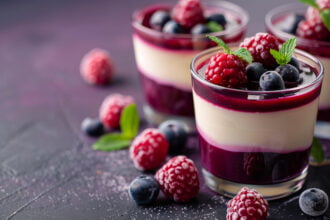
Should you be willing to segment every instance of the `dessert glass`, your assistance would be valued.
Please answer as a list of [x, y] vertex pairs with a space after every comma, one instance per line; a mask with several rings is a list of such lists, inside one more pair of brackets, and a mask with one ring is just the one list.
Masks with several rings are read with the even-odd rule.
[[214, 48], [205, 51], [197, 55], [193, 60], [191, 66], [195, 115], [201, 153], [202, 169], [206, 184], [212, 189], [227, 196], [233, 196], [244, 186], [254, 188], [268, 199], [277, 199], [288, 195], [299, 190], [304, 183], [308, 167], [308, 160], [313, 137], [313, 132], [317, 114], [318, 102], [323, 76], [323, 66], [316, 58], [304, 52], [296, 50], [294, 57], [311, 68], [315, 74], [306, 83], [294, 88], [274, 91], [255, 91], [232, 89], [213, 84], [205, 80], [203, 75], [209, 60], [220, 49]]
[[[154, 5], [136, 11], [133, 16], [132, 27], [133, 25], [133, 40], [136, 63], [139, 73], [146, 102], [144, 106], [144, 112], [148, 121], [154, 124], [159, 124], [165, 120], [169, 119], [182, 120], [193, 130], [195, 129], [193, 104], [191, 88], [191, 79], [189, 70], [189, 66], [191, 61], [195, 55], [205, 49], [215, 46], [215, 43], [207, 39], [204, 34], [197, 35], [185, 34], [167, 34], [152, 29], [148, 27], [148, 19], [156, 10], [163, 9], [168, 9], [172, 6], [162, 5]], [[218, 12], [225, 14], [229, 22], [224, 31], [209, 34], [215, 36], [222, 38], [226, 43], [233, 44], [240, 42], [245, 35], [248, 19], [248, 15], [246, 11], [238, 6], [228, 2], [212, 0], [203, 1], [203, 3], [206, 14]]]
[[[322, 164], [330, 164], [330, 42], [321, 41], [305, 39], [297, 37], [297, 48], [310, 53], [314, 55], [324, 66], [325, 72], [319, 104], [318, 115], [315, 131], [315, 135], [320, 138], [325, 150], [326, 161]], [[282, 41], [285, 41], [291, 38], [295, 36], [285, 32], [281, 30], [281, 22], [285, 20], [289, 16], [293, 14], [297, 14], [304, 15], [307, 7], [302, 4], [297, 3], [284, 5], [276, 8], [267, 13], [265, 20], [267, 31], [278, 38]], [[312, 160], [311, 164], [315, 164]]]

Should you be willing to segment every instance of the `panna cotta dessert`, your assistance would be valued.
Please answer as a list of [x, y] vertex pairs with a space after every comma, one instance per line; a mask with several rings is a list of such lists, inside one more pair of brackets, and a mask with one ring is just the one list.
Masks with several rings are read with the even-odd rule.
[[133, 16], [133, 40], [136, 63], [139, 72], [146, 103], [144, 107], [145, 114], [148, 121], [157, 124], [168, 119], [184, 120], [194, 126], [193, 118], [194, 114], [191, 86], [191, 79], [189, 69], [191, 61], [196, 54], [208, 48], [215, 46], [215, 43], [206, 38], [205, 34], [221, 37], [225, 42], [233, 44], [240, 42], [244, 36], [248, 19], [247, 12], [238, 6], [228, 2], [212, 0], [198, 1], [200, 0], [180, 0], [176, 5], [153, 5], [136, 11]]
[[274, 199], [286, 196], [300, 189], [305, 179], [307, 172], [309, 156], [313, 140], [313, 136], [323, 75], [323, 66], [315, 57], [299, 50], [294, 50], [297, 40], [293, 38], [280, 46], [278, 39], [269, 34], [259, 33], [253, 37], [245, 39], [235, 51], [220, 41], [213, 38], [223, 49], [217, 48], [206, 50], [195, 57], [191, 65], [195, 114], [201, 152], [201, 157], [205, 182], [210, 188], [227, 196], [234, 196], [242, 186], [249, 185], [259, 191], [268, 199]]

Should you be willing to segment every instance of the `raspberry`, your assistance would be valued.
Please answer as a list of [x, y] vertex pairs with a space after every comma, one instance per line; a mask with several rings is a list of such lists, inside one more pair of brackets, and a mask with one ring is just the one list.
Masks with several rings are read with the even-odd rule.
[[254, 37], [248, 38], [245, 39], [240, 45], [240, 47], [243, 47], [247, 49], [251, 53], [254, 62], [258, 62], [262, 63], [265, 67], [271, 69], [275, 67], [276, 66], [276, 62], [272, 55], [270, 53], [270, 49], [272, 49], [279, 50], [279, 46], [280, 44], [277, 38], [269, 34], [265, 33], [257, 33]]
[[316, 2], [318, 5], [320, 9], [321, 10], [330, 9], [330, 0], [317, 0]]
[[307, 39], [318, 40], [322, 41], [325, 40], [330, 39], [330, 33], [321, 21], [315, 19], [313, 20], [306, 20], [299, 23], [297, 31], [297, 35], [300, 37]]
[[263, 196], [253, 189], [248, 189], [250, 188], [243, 187], [237, 195], [227, 203], [227, 212], [226, 219], [229, 220], [236, 220], [240, 219], [251, 220], [264, 220], [267, 218], [268, 214], [268, 202], [262, 197]]
[[97, 85], [103, 85], [108, 84], [111, 80], [114, 74], [114, 69], [113, 64], [107, 51], [100, 49], [96, 48], [87, 53], [82, 59], [80, 66], [80, 71], [83, 78], [87, 83]]
[[177, 202], [186, 202], [197, 195], [199, 191], [199, 185], [200, 187], [199, 181], [198, 172], [196, 167], [193, 161], [184, 156], [176, 156], [167, 162], [161, 169], [157, 171], [155, 177], [158, 182], [163, 193], [168, 197], [172, 199]]
[[167, 155], [169, 145], [163, 134], [157, 129], [150, 129], [145, 130], [139, 135], [135, 138], [131, 145], [130, 150], [130, 156], [133, 161], [136, 168], [140, 170], [152, 170], [159, 167], [164, 161]]
[[99, 115], [99, 117], [105, 127], [110, 128], [115, 128], [119, 127], [120, 118], [122, 110], [128, 105], [134, 103], [134, 99], [130, 96], [124, 96], [120, 94], [113, 94], [105, 98], [100, 108]]
[[205, 74], [206, 79], [211, 82], [225, 87], [234, 88], [240, 88], [246, 86], [247, 82], [247, 77], [245, 69], [247, 65], [247, 63], [236, 55], [228, 54], [221, 52], [219, 52], [212, 57], [211, 57], [210, 61], [207, 67]]
[[189, 29], [195, 25], [204, 21], [203, 9], [199, 0], [180, 0], [177, 5], [173, 8], [172, 13], [172, 18], [182, 26], [185, 28]]
[[[314, 20], [321, 21], [321, 18], [319, 12], [316, 8], [312, 7], [308, 7], [307, 12], [306, 10], [305, 16], [306, 20]], [[316, 2], [320, 10], [330, 9], [330, 0], [317, 0]]]

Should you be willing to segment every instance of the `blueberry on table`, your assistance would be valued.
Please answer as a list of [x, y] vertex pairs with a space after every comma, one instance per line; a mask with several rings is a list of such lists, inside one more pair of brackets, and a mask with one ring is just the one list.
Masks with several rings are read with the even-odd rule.
[[300, 195], [299, 200], [299, 205], [302, 211], [306, 214], [312, 216], [319, 216], [323, 214], [327, 211], [329, 202], [328, 197], [326, 193], [320, 189], [316, 188], [311, 188], [306, 190]]
[[129, 194], [130, 198], [136, 202], [136, 204], [141, 205], [146, 205], [150, 204], [156, 200], [159, 194], [160, 188], [158, 182], [152, 177], [151, 176], [141, 175], [133, 180], [130, 185], [129, 188]]
[[285, 64], [287, 65], [281, 65], [276, 68], [275, 71], [279, 73], [282, 77], [285, 82], [297, 82], [299, 79], [299, 70], [298, 72], [297, 68], [290, 64]]
[[297, 14], [293, 14], [289, 16], [283, 22], [283, 26], [281, 27], [283, 31], [292, 34], [296, 35], [296, 31], [300, 22], [306, 18], [302, 15]]
[[275, 71], [268, 71], [264, 73], [263, 73], [260, 78], [259, 83], [260, 88], [265, 91], [280, 90], [285, 88], [283, 79], [282, 78], [280, 74]]
[[213, 21], [219, 24], [224, 27], [227, 23], [226, 17], [222, 14], [218, 13], [220, 14], [213, 14], [207, 17], [206, 20], [208, 22]]
[[171, 18], [169, 12], [168, 12], [164, 10], [160, 10], [153, 13], [150, 19], [150, 26], [154, 29], [160, 31], [161, 31], [163, 27]]
[[82, 121], [81, 126], [81, 130], [86, 134], [90, 136], [95, 137], [102, 135], [104, 132], [104, 127], [102, 123], [99, 119], [87, 118], [86, 118]]
[[208, 28], [208, 26], [204, 24], [198, 24], [196, 25], [191, 29], [191, 33], [194, 34], [204, 34], [213, 32]]
[[165, 33], [174, 34], [180, 34], [184, 33], [184, 30], [182, 26], [176, 22], [172, 20], [171, 20], [167, 22], [164, 26], [162, 31]]
[[297, 59], [293, 57], [292, 57], [289, 63], [287, 63], [295, 67], [296, 67], [299, 72], [301, 71], [300, 67], [300, 63], [299, 63], [298, 59]]
[[185, 146], [187, 141], [188, 135], [187, 129], [185, 125], [181, 122], [173, 120], [168, 120], [159, 125], [159, 129], [161, 133], [163, 133], [165, 137], [169, 144], [169, 153], [171, 154], [175, 154], [180, 152]]
[[254, 62], [254, 63], [249, 64], [246, 69], [247, 76], [249, 81], [259, 81], [261, 75], [267, 71], [268, 70], [264, 68], [263, 64], [258, 62]]

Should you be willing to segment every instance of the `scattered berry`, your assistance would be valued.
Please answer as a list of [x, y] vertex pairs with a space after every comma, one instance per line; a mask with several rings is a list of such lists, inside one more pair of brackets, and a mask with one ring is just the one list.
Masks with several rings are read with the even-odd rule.
[[180, 34], [184, 33], [184, 29], [181, 26], [181, 25], [176, 22], [172, 20], [169, 21], [164, 25], [163, 30], [164, 33], [173, 34]]
[[259, 62], [263, 64], [265, 68], [271, 69], [277, 66], [276, 62], [272, 55], [270, 53], [270, 49], [278, 50], [279, 48], [279, 42], [277, 38], [269, 34], [265, 33], [257, 33], [254, 37], [248, 38], [245, 39], [240, 45], [240, 47], [246, 48], [251, 54], [253, 57], [253, 61], [255, 62]]
[[213, 21], [219, 24], [223, 27], [225, 27], [225, 26], [227, 23], [226, 17], [222, 14], [213, 14], [208, 17], [206, 19], [207, 22]]
[[131, 145], [130, 150], [130, 156], [133, 161], [136, 168], [140, 170], [153, 170], [161, 165], [165, 161], [168, 151], [169, 145], [163, 134], [157, 129], [150, 128], [145, 130], [139, 135], [135, 138]]
[[120, 94], [114, 94], [107, 97], [106, 97], [102, 104], [100, 108], [99, 115], [99, 117], [105, 127], [110, 128], [115, 128], [119, 127], [120, 118], [122, 110], [127, 106], [130, 104], [134, 103], [134, 99], [130, 96], [124, 96]]
[[199, 190], [199, 179], [197, 169], [193, 161], [184, 156], [176, 156], [167, 162], [161, 169], [157, 171], [155, 177], [158, 182], [163, 193], [168, 197], [172, 199], [177, 202], [187, 202], [198, 194]]
[[275, 70], [277, 72], [281, 75], [283, 80], [286, 82], [297, 82], [299, 79], [299, 71], [294, 66], [290, 64], [285, 64], [287, 65], [282, 65], [278, 66]]
[[264, 67], [262, 63], [255, 62], [250, 64], [246, 67], [246, 71], [247, 75], [249, 81], [259, 81], [261, 75], [267, 71]]
[[169, 12], [163, 10], [159, 10], [152, 14], [151, 18], [150, 19], [150, 26], [154, 29], [160, 31], [161, 31], [164, 26], [171, 18]]
[[182, 26], [187, 29], [189, 29], [195, 25], [199, 23], [203, 23], [204, 19], [203, 10], [201, 4], [198, 0], [179, 0], [179, 2], [175, 6], [172, 11], [172, 18]]
[[235, 197], [228, 202], [227, 207], [227, 212], [226, 219], [229, 220], [236, 220], [240, 219], [249, 220], [264, 220], [267, 218], [268, 214], [268, 203], [263, 197], [263, 196], [253, 189], [248, 189], [250, 188], [243, 187]]
[[286, 25], [283, 27], [282, 26], [282, 30], [288, 33], [293, 34], [294, 34], [295, 36], [298, 25], [301, 21], [305, 19], [305, 16], [298, 14], [293, 14], [289, 16], [285, 19], [285, 22], [282, 22]]
[[323, 21], [313, 20], [305, 20], [301, 22], [300, 22], [298, 26], [297, 33], [298, 36], [307, 39], [324, 41], [330, 39], [330, 33], [322, 22]]
[[262, 90], [267, 91], [276, 90], [280, 90], [285, 88], [284, 82], [280, 74], [274, 71], [266, 71], [260, 78], [259, 85]]
[[295, 67], [296, 67], [296, 68], [300, 73], [301, 69], [300, 64], [298, 60], [295, 58], [293, 56], [288, 64], [290, 64]]
[[98, 119], [86, 118], [82, 121], [81, 126], [81, 130], [86, 134], [90, 136], [96, 137], [102, 135], [104, 132], [104, 128], [102, 122]]
[[157, 182], [153, 177], [149, 176], [141, 175], [133, 180], [130, 185], [129, 188], [129, 195], [131, 199], [135, 201], [138, 205], [146, 205], [150, 204], [156, 200], [159, 194], [160, 188], [159, 189], [159, 184]]
[[162, 122], [159, 127], [160, 132], [164, 134], [165, 137], [169, 144], [169, 152], [173, 154], [178, 153], [185, 147], [187, 140], [188, 135], [186, 126], [181, 122], [180, 122], [173, 120]]
[[210, 33], [212, 32], [207, 25], [203, 24], [199, 24], [195, 25], [191, 30], [191, 33], [194, 34], [203, 34]]
[[329, 202], [328, 197], [328, 196], [325, 192], [320, 189], [314, 188], [313, 188], [305, 190], [300, 196], [299, 199], [299, 205], [302, 211], [306, 214], [312, 216], [319, 216], [323, 214], [327, 211]]
[[80, 71], [83, 78], [87, 83], [97, 85], [103, 85], [107, 84], [112, 80], [114, 73], [114, 67], [109, 55], [107, 51], [100, 49], [96, 48], [87, 53], [82, 59], [80, 66]]

